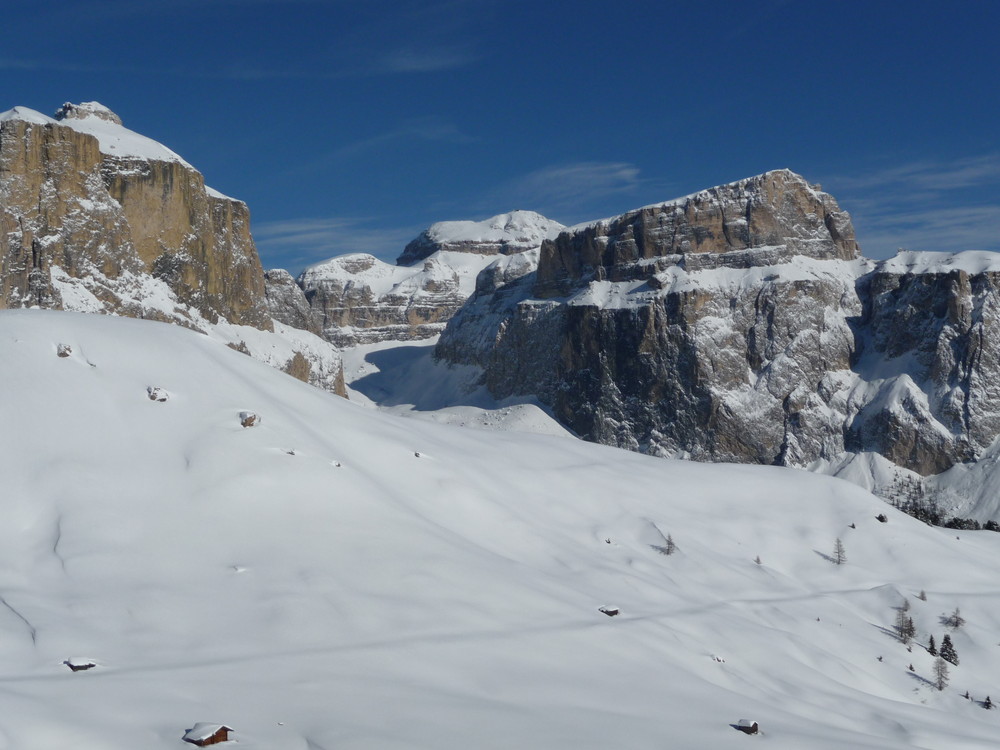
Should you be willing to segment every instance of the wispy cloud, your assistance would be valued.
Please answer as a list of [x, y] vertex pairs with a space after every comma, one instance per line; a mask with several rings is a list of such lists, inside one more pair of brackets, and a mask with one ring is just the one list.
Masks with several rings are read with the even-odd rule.
[[436, 72], [464, 67], [478, 60], [481, 56], [470, 48], [462, 46], [446, 47], [438, 46], [430, 49], [418, 48], [402, 48], [388, 52], [372, 66], [372, 72], [399, 73], [417, 73]]
[[897, 164], [865, 174], [837, 177], [827, 181], [827, 185], [837, 196], [843, 207], [851, 212], [862, 249], [871, 257], [887, 257], [899, 248], [919, 250], [956, 251], [970, 249], [1000, 250], [1000, 153], [987, 153], [946, 162], [921, 160]]
[[991, 153], [972, 157], [967, 157], [946, 163], [930, 161], [919, 161], [897, 165], [865, 174], [838, 178], [838, 182], [848, 189], [869, 190], [881, 188], [903, 188], [913, 191], [934, 191], [962, 189], [997, 182], [1000, 178], [1000, 153]]
[[311, 217], [261, 223], [253, 227], [253, 234], [266, 267], [286, 267], [295, 274], [305, 266], [342, 254], [359, 252], [367, 253], [388, 261], [394, 260], [409, 241], [417, 235], [421, 228], [413, 227], [372, 227], [368, 219], [345, 217]]
[[588, 161], [545, 167], [503, 184], [488, 196], [492, 209], [503, 203], [507, 208], [531, 208], [556, 217], [586, 215], [593, 204], [616, 194], [626, 195], [635, 194], [642, 184], [639, 168], [628, 162], [600, 162]]
[[405, 121], [397, 127], [357, 141], [340, 146], [328, 154], [327, 159], [338, 159], [358, 156], [395, 143], [406, 143], [414, 141], [439, 142], [462, 144], [475, 142], [476, 138], [464, 133], [450, 121], [435, 116], [428, 116]]

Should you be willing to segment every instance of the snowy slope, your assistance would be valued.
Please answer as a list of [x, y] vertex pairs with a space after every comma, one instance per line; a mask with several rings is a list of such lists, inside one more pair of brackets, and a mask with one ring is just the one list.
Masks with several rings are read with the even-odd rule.
[[[563, 438], [470, 430], [392, 417], [320, 392], [189, 330], [148, 321], [30, 310], [0, 312], [0, 475], [4, 476], [0, 536], [0, 748], [175, 748], [197, 722], [225, 723], [241, 748], [275, 750], [509, 748], [742, 748], [763, 740], [770, 748], [982, 748], [994, 745], [1000, 716], [961, 696], [1000, 695], [1000, 592], [995, 585], [1000, 533], [950, 532], [921, 525], [846, 482], [785, 469], [672, 462]], [[922, 640], [945, 633], [937, 618], [959, 606], [969, 624], [952, 634], [961, 659], [943, 693], [930, 686], [932, 658], [918, 645], [910, 653], [888, 631], [905, 596]], [[743, 717], [759, 721], [765, 736], [749, 739], [731, 727]], [[849, 561], [838, 567], [827, 558], [842, 537]], [[96, 668], [73, 673], [62, 662], [94, 660]], [[239, 426], [244, 410], [262, 417], [252, 429]], [[657, 552], [669, 534], [679, 549], [670, 557]], [[149, 400], [149, 386], [165, 389], [168, 401]], [[618, 618], [597, 612], [605, 604], [621, 608]]]

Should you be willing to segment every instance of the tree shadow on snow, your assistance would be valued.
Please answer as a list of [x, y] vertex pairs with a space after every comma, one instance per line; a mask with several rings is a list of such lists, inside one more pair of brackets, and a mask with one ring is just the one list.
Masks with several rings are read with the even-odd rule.
[[922, 676], [914, 672], [908, 672], [909, 677], [924, 685], [935, 688], [936, 690], [936, 685], [933, 681]]
[[834, 557], [828, 554], [822, 552], [818, 550], [813, 550], [815, 554], [816, 554], [825, 560], [833, 564], [836, 564], [836, 561]]

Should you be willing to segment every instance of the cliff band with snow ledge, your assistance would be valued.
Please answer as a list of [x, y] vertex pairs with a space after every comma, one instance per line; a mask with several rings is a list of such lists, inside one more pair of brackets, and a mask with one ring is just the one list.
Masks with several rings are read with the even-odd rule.
[[435, 223], [409, 244], [394, 266], [367, 254], [356, 253], [339, 256], [308, 267], [295, 282], [285, 270], [267, 271], [266, 290], [272, 317], [288, 324], [318, 332], [333, 344], [343, 347], [391, 340], [410, 341], [435, 337], [474, 291], [477, 275], [491, 264], [504, 265], [501, 261], [509, 256], [530, 256], [532, 267], [537, 261], [537, 252], [544, 238], [556, 236], [565, 227], [534, 212], [515, 211], [480, 221], [452, 221]]
[[[1000, 268], [993, 254], [967, 253], [956, 256], [905, 254], [880, 264], [860, 257], [850, 219], [833, 198], [788, 170], [779, 170], [603, 221], [575, 227], [542, 244], [538, 266], [511, 280], [480, 279], [480, 288], [442, 334], [435, 356], [447, 362], [478, 365], [494, 397], [536, 394], [564, 424], [586, 439], [659, 455], [816, 468], [838, 474], [860, 459], [929, 476], [983, 455], [1000, 431]], [[862, 483], [878, 483], [869, 467]]]
[[[266, 330], [272, 329], [265, 301], [262, 268], [249, 231], [248, 206], [206, 187], [202, 175], [169, 148], [124, 127], [117, 115], [96, 102], [63, 105], [53, 119], [21, 106], [0, 114], [0, 308], [28, 306], [62, 307], [64, 294], [86, 297], [91, 306], [111, 313], [171, 320], [184, 318], [187, 305], [211, 322], [221, 319]], [[179, 304], [175, 309], [158, 299], [150, 278], [164, 282]]]

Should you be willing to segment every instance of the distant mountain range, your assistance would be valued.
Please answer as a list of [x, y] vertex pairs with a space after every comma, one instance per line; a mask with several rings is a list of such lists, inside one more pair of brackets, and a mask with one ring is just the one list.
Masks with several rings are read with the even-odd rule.
[[874, 262], [861, 256], [849, 217], [829, 195], [788, 170], [779, 170], [570, 229], [527, 210], [476, 221], [436, 223], [407, 245], [394, 266], [364, 254], [341, 256], [310, 267], [296, 279], [280, 269], [264, 272], [251, 238], [247, 205], [207, 188], [200, 174], [170, 149], [129, 130], [109, 109], [95, 102], [63, 105], [53, 119], [20, 106], [0, 115], [0, 306], [37, 306], [153, 318], [197, 328], [322, 387], [345, 393], [339, 349], [376, 343], [413, 342], [441, 335], [434, 354], [441, 365], [473, 365], [493, 397], [536, 396], [564, 426], [585, 439], [661, 456], [793, 466], [842, 476], [893, 500], [920, 502], [932, 498], [954, 515], [1000, 519], [1000, 501], [992, 471], [1000, 426], [1000, 260], [991, 253], [903, 253], [888, 261]]

